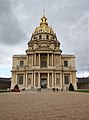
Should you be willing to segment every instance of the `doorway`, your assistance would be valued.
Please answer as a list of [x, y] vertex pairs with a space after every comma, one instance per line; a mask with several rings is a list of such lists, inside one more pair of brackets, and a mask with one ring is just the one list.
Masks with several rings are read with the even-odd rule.
[[41, 88], [46, 89], [47, 87], [47, 79], [46, 78], [42, 78], [41, 81], [40, 86], [41, 84]]

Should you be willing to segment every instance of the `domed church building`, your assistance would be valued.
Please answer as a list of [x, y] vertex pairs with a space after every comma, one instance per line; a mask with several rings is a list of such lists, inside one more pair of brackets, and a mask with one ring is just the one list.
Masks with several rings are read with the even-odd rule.
[[11, 88], [13, 88], [17, 83], [20, 89], [32, 89], [41, 88], [50, 89], [55, 88], [67, 90], [69, 88], [69, 84], [72, 83], [74, 87], [74, 89], [77, 89], [76, 84], [76, 71], [75, 60], [75, 56], [70, 54], [62, 54], [62, 50], [60, 48], [60, 43], [54, 31], [50, 26], [49, 28], [47, 21], [47, 19], [44, 14], [43, 17], [42, 16], [41, 21], [39, 27], [36, 28], [32, 34], [30, 41], [28, 43], [28, 48], [25, 55], [13, 55], [12, 74]]

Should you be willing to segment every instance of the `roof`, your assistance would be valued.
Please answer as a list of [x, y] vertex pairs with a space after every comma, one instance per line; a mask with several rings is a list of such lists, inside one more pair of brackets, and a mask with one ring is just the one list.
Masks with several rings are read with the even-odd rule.
[[1, 76], [0, 81], [11, 81], [11, 78], [2, 78]]
[[89, 82], [89, 77], [84, 77], [82, 78], [77, 78], [78, 80], [78, 82], [85, 83]]
[[52, 28], [48, 26], [47, 19], [43, 14], [43, 17], [41, 19], [40, 26], [36, 27], [36, 28], [33, 34], [44, 33], [49, 33], [55, 35], [55, 34]]
[[75, 55], [71, 54], [62, 54], [62, 57], [71, 58], [75, 58]]

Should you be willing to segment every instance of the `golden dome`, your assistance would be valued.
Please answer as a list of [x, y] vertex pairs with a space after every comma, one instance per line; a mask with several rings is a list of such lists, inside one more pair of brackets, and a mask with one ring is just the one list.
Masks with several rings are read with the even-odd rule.
[[52, 28], [48, 26], [47, 19], [44, 14], [43, 17], [41, 19], [40, 26], [36, 28], [33, 34], [44, 33], [46, 33], [55, 34]]

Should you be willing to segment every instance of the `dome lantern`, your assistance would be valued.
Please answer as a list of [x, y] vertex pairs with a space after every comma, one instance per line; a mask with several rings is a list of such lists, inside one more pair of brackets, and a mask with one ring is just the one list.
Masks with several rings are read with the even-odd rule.
[[44, 9], [43, 12], [43, 17], [41, 19], [40, 25], [37, 27], [36, 28], [34, 31], [33, 35], [35, 35], [41, 33], [45, 33], [55, 35], [55, 34], [53, 30], [49, 25], [48, 27], [47, 18], [45, 16]]
[[45, 10], [43, 10], [43, 18], [42, 16], [40, 25], [48, 25], [48, 24], [47, 21], [46, 23], [47, 19], [45, 16]]

